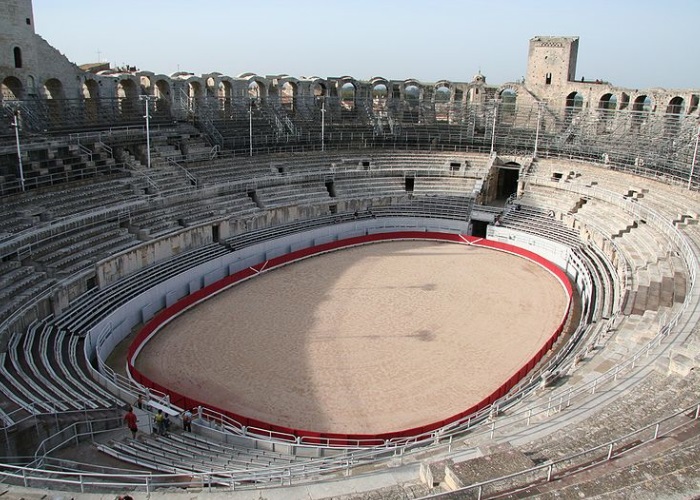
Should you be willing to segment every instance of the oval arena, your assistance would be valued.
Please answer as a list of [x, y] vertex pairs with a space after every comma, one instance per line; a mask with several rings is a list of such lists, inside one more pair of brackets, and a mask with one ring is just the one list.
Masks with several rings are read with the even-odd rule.
[[[492, 86], [480, 72], [468, 81], [241, 74], [160, 74], [131, 67], [76, 66], [35, 33], [31, 0], [11, 0], [0, 16], [0, 94], [4, 119], [0, 123], [0, 497], [119, 495], [154, 497], [222, 495], [235, 498], [481, 498], [527, 496], [692, 497], [700, 492], [698, 289], [696, 285], [700, 239], [698, 89], [627, 88], [576, 76], [578, 37], [536, 36], [530, 39], [526, 76]], [[139, 401], [136, 438], [124, 426], [125, 409]], [[157, 410], [172, 416], [167, 436], [151, 432]], [[183, 411], [193, 410], [192, 430], [183, 430]]]
[[[166, 310], [167, 324], [143, 347], [135, 363], [143, 384], [147, 379], [180, 395], [193, 407], [192, 400], [230, 412], [250, 426], [256, 421], [272, 423], [271, 428], [296, 435], [353, 436], [372, 442], [438, 428], [446, 421], [476, 412], [527, 374], [560, 334], [568, 312], [570, 287], [565, 275], [553, 264], [477, 245], [414, 240], [402, 241], [400, 232], [388, 235], [399, 240], [347, 248], [296, 262], [226, 290], [171, 320]], [[182, 309], [177, 303], [171, 307], [176, 315]]]

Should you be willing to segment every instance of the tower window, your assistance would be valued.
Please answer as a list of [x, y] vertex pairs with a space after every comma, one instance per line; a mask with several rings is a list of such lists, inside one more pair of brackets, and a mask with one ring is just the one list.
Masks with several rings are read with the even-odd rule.
[[551, 84], [552, 76], [552, 74], [550, 73], [546, 73], [545, 80], [545, 84], [547, 84], [547, 85]]
[[22, 57], [21, 50], [19, 47], [15, 47], [13, 51], [14, 53], [14, 60], [15, 68], [22, 68]]
[[30, 18], [26, 18], [26, 23], [27, 25], [31, 25], [31, 20]]

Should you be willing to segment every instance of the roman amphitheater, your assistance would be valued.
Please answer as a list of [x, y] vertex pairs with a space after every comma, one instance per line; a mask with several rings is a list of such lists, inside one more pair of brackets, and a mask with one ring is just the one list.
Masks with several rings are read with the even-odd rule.
[[[4, 498], [224, 497], [239, 498], [690, 498], [700, 495], [700, 395], [698, 388], [700, 296], [695, 286], [700, 252], [700, 173], [696, 172], [700, 117], [700, 90], [629, 89], [576, 76], [577, 37], [533, 37], [529, 42], [528, 71], [522, 80], [492, 86], [480, 72], [470, 82], [304, 77], [284, 75], [162, 74], [105, 64], [77, 67], [35, 33], [31, 0], [9, 0], [1, 15], [0, 230], [0, 495]], [[135, 405], [140, 430], [134, 439], [122, 420], [128, 405]], [[153, 415], [160, 410], [173, 420], [167, 436], [153, 431]], [[191, 433], [181, 430], [185, 410], [194, 413]]]

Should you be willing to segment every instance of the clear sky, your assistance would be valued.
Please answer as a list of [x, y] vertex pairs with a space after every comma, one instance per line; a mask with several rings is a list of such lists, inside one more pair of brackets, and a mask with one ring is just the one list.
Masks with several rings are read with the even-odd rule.
[[361, 80], [376, 76], [399, 80], [413, 77], [426, 83], [439, 80], [470, 81], [479, 69], [487, 78], [487, 83], [496, 84], [517, 80], [525, 75], [529, 39], [537, 35], [580, 36], [577, 78], [600, 79], [629, 88], [700, 88], [700, 62], [697, 57], [700, 26], [700, 0], [501, 0], [493, 2], [466, 0], [341, 0], [204, 0], [33, 0], [36, 32], [77, 64], [101, 61], [167, 74], [180, 70], [201, 74], [216, 71], [233, 77], [248, 71], [262, 75], [287, 74], [293, 76], [352, 76]]

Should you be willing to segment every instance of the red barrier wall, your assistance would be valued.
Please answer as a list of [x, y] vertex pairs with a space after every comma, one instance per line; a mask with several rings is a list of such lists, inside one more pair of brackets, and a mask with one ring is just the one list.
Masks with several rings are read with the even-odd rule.
[[346, 247], [374, 242], [407, 239], [419, 239], [445, 241], [463, 244], [472, 244], [520, 256], [538, 264], [552, 273], [565, 288], [570, 306], [573, 292], [570, 282], [563, 270], [535, 253], [508, 244], [483, 239], [448, 233], [409, 231], [375, 234], [350, 238], [296, 251], [261, 263], [231, 275], [193, 293], [157, 314], [136, 336], [127, 352], [127, 365], [133, 379], [146, 386], [168, 394], [173, 405], [182, 408], [206, 407], [219, 412], [236, 421], [242, 426], [257, 428], [260, 434], [288, 440], [302, 438], [305, 443], [327, 444], [332, 443], [336, 445], [355, 444], [360, 441], [367, 445], [384, 443], [386, 439], [407, 438], [429, 432], [464, 418], [490, 405], [503, 396], [531, 371], [551, 348], [560, 334], [567, 319], [566, 314], [560, 324], [537, 353], [493, 393], [474, 406], [448, 418], [422, 426], [395, 432], [376, 435], [370, 434], [354, 434], [320, 433], [306, 430], [294, 429], [253, 419], [210, 405], [203, 401], [187, 397], [154, 382], [133, 367], [134, 356], [149, 337], [167, 322], [198, 302], [240, 281], [253, 276], [263, 270], [268, 270], [304, 258]]

